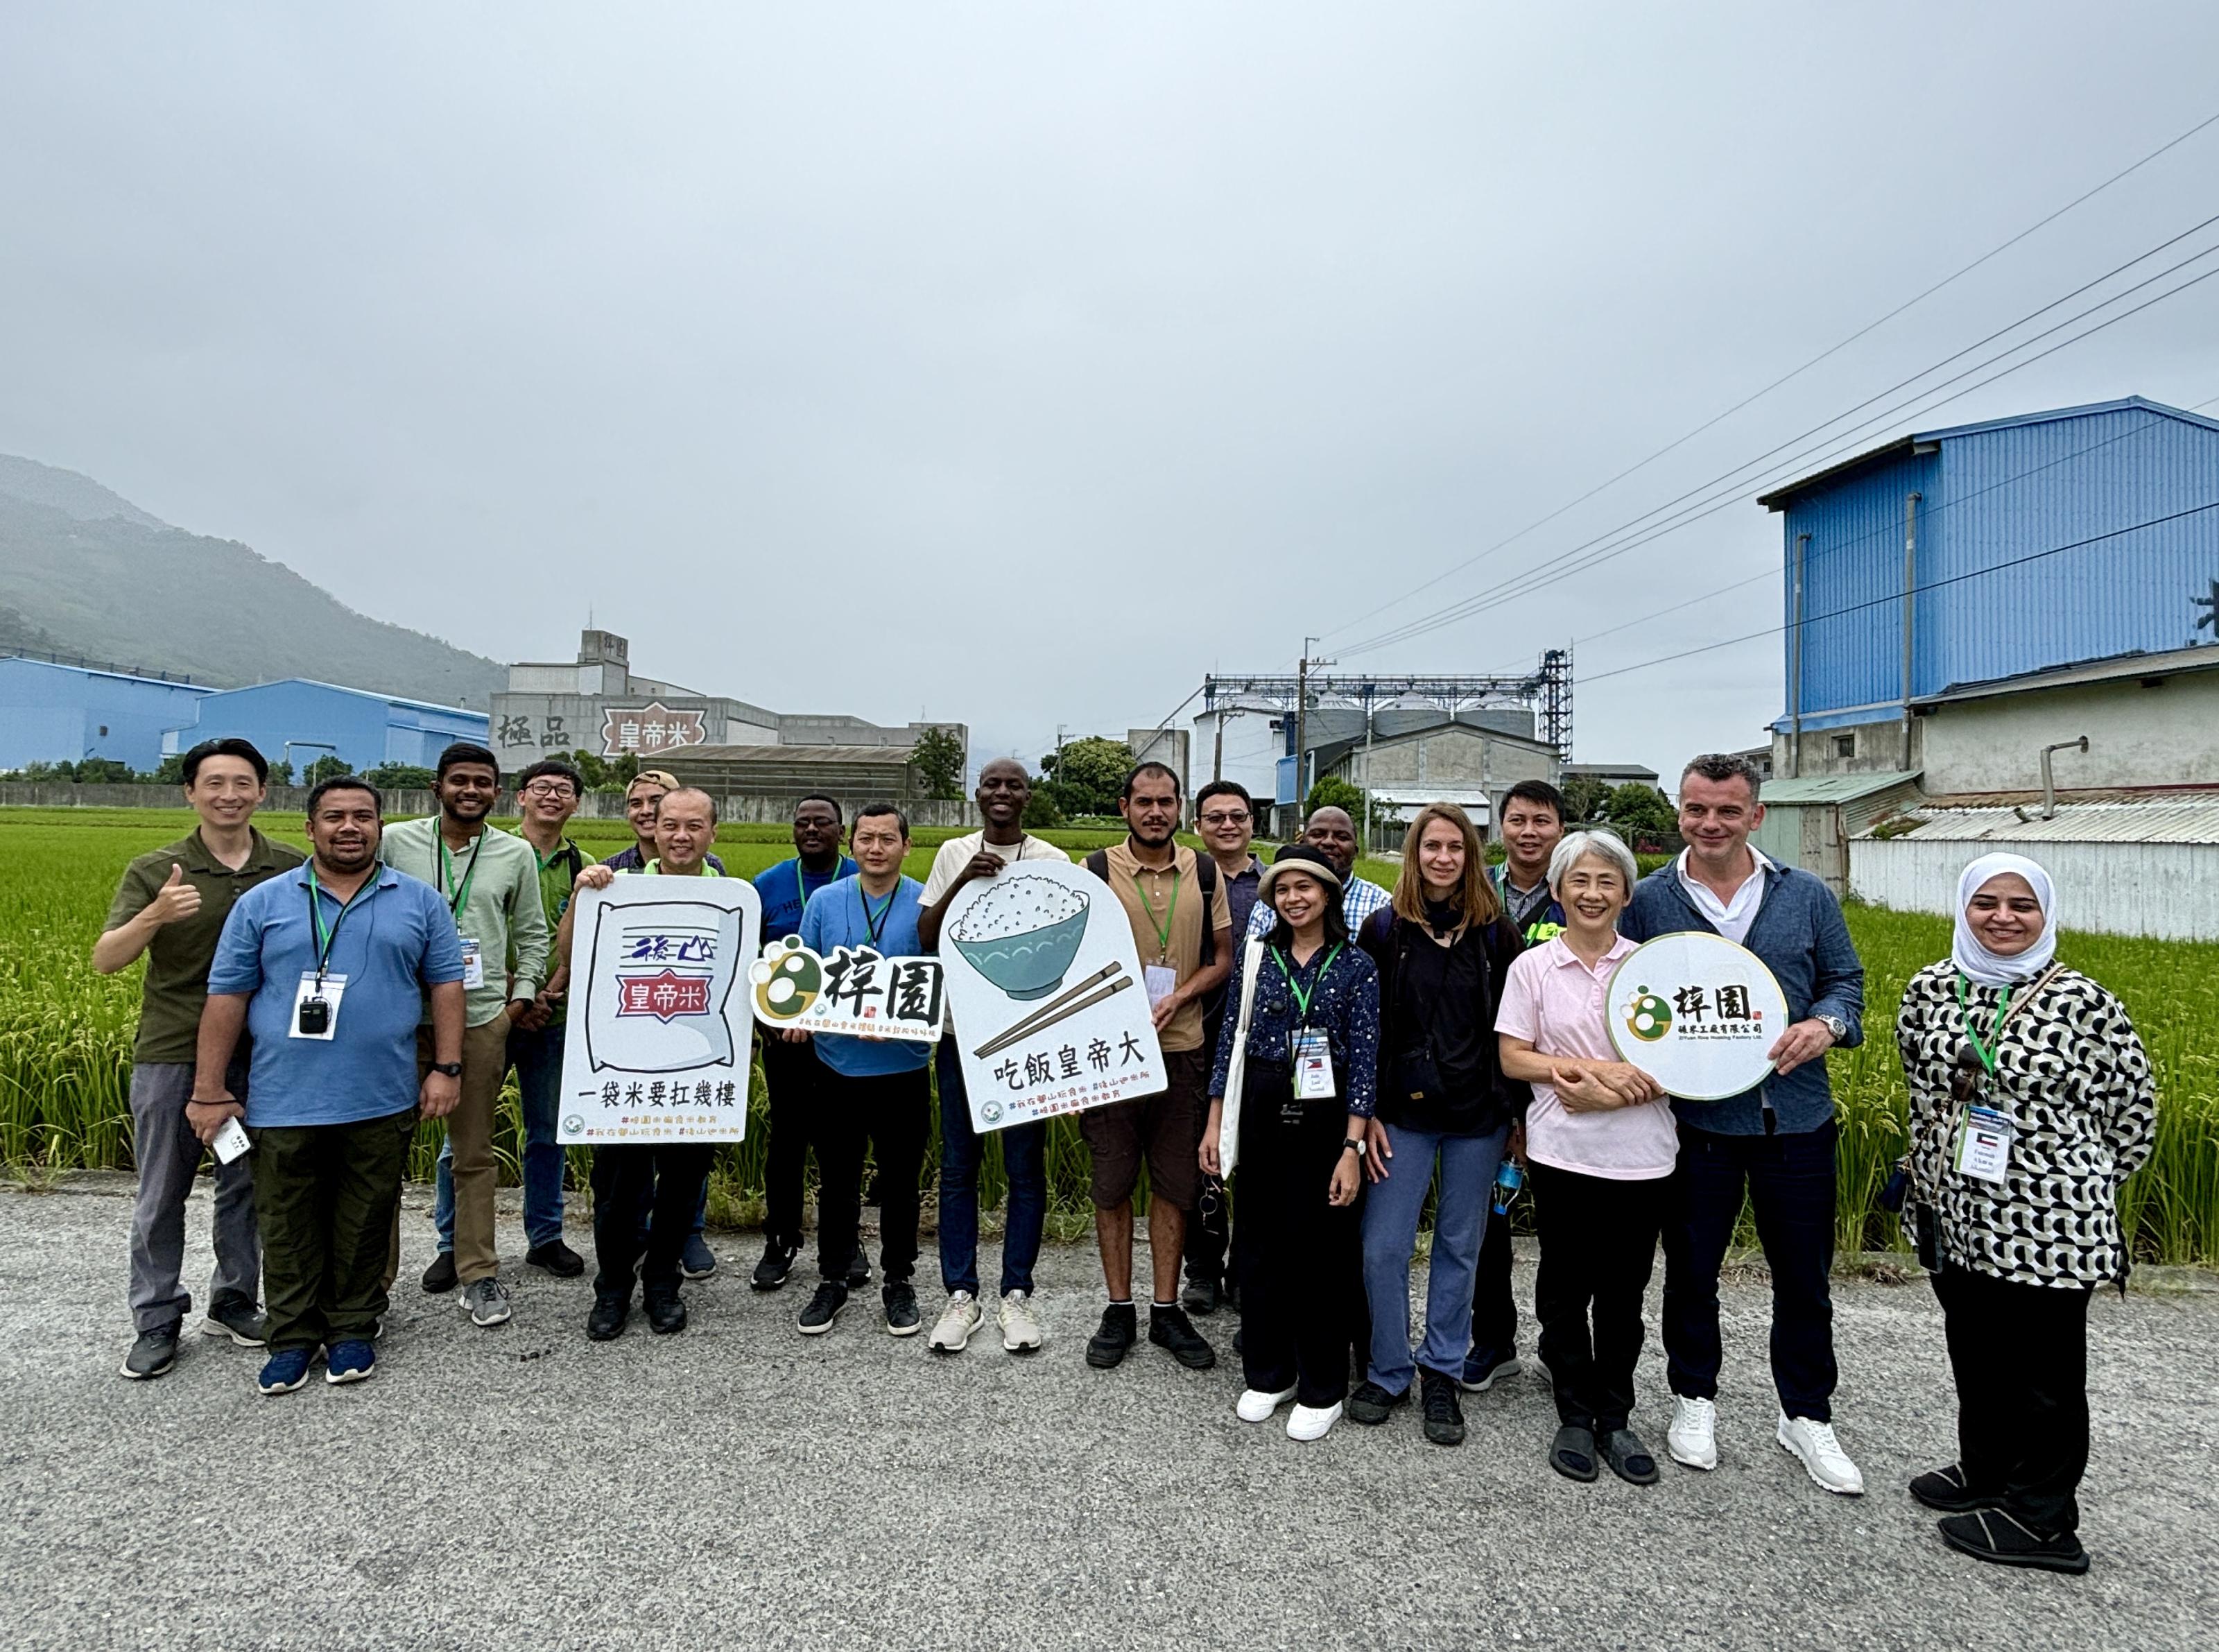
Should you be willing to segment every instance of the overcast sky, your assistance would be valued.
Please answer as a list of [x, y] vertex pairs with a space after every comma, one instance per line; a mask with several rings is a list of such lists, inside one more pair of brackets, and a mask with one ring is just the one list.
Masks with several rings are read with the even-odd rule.
[[[1521, 670], [1548, 644], [1577, 643], [1577, 756], [1675, 767], [1688, 750], [1755, 743], [1783, 703], [1776, 639], [1630, 672], [1625, 667], [1778, 621], [1779, 523], [1746, 499], [1592, 572], [1397, 646], [1339, 650], [1503, 581], [1727, 471], [2218, 210], [2219, 126], [1653, 465], [1383, 614], [1368, 613], [1550, 513], [2219, 109], [2219, 6], [2178, 3], [1946, 5], [1114, 5], [7, 7], [0, 24], [0, 449], [86, 473], [179, 526], [248, 543], [363, 609], [500, 658], [568, 659], [586, 615], [630, 636], [637, 669], [783, 709], [967, 720], [977, 758], [1162, 718], [1211, 671], [1290, 670], [1308, 632], [1346, 669]], [[2184, 406], [2219, 397], [2219, 280], [1953, 403], [1864, 438], [2133, 393]], [[1227, 736], [1245, 774], [1268, 736], [1253, 717]], [[1769, 569], [1715, 602], [1648, 615]]]

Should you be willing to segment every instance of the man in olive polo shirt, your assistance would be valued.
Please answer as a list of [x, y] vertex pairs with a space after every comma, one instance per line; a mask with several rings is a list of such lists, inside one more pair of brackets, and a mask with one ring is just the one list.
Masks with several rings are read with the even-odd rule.
[[[129, 1300], [138, 1335], [121, 1369], [127, 1379], [156, 1378], [171, 1369], [190, 1297], [181, 1283], [186, 1205], [204, 1148], [184, 1116], [193, 1088], [197, 1029], [218, 937], [234, 903], [245, 891], [304, 861], [302, 852], [269, 839], [250, 823], [265, 794], [268, 765], [258, 750], [245, 740], [228, 738], [197, 743], [183, 758], [183, 792], [202, 823], [187, 837], [133, 860], [121, 881], [91, 957], [96, 972], [110, 975], [147, 955], [129, 1097], [140, 1184], [131, 1228]], [[250, 1163], [245, 1156], [216, 1168], [212, 1234], [216, 1261], [202, 1332], [252, 1347], [264, 1343], [264, 1318], [258, 1308], [259, 1250]], [[242, 1041], [228, 1082], [233, 1093], [244, 1096], [249, 1049]]]
[[[507, 1065], [508, 1036], [513, 1024], [529, 1015], [548, 973], [550, 942], [541, 894], [538, 856], [525, 840], [492, 827], [487, 819], [500, 792], [499, 765], [489, 749], [471, 742], [455, 742], [441, 753], [436, 773], [439, 814], [394, 825], [382, 835], [379, 855], [388, 866], [421, 879], [438, 891], [456, 922], [464, 960], [466, 1017], [459, 1102], [446, 1118], [454, 1193], [453, 1249], [438, 1254], [422, 1278], [425, 1290], [436, 1293], [462, 1285], [463, 1306], [476, 1326], [490, 1328], [511, 1319], [512, 1303], [497, 1277], [493, 1140], [497, 1102]], [[427, 1007], [419, 1035], [420, 1078], [433, 1062], [432, 1018]], [[396, 1207], [388, 1280], [399, 1270], [399, 1224]]]

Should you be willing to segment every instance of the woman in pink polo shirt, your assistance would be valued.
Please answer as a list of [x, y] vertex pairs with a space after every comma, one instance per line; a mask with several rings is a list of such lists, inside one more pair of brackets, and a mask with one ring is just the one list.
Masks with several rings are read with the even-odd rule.
[[1495, 1015], [1503, 1073], [1532, 1084], [1532, 1106], [1511, 1146], [1529, 1166], [1542, 1249], [1535, 1289], [1542, 1360], [1552, 1377], [1561, 1425], [1549, 1452], [1551, 1467], [1578, 1481], [1595, 1481], [1601, 1460], [1628, 1483], [1650, 1485], [1659, 1477], [1656, 1461], [1629, 1426], [1636, 1363], [1644, 1337], [1642, 1310], [1678, 1144], [1669, 1100], [1649, 1076], [1616, 1059], [1606, 1027], [1607, 991], [1619, 965], [1635, 947], [1616, 930], [1638, 876], [1636, 859], [1615, 835], [1594, 830], [1567, 835], [1552, 854], [1549, 881], [1566, 917], [1564, 931], [1513, 961]]

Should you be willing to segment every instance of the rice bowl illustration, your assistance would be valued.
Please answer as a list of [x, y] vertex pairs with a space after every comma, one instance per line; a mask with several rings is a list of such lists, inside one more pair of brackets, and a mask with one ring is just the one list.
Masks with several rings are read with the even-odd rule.
[[1004, 874], [961, 915], [950, 936], [960, 955], [987, 980], [1015, 1001], [1044, 997], [1059, 989], [1075, 958], [1089, 918], [1089, 902], [1084, 892], [1042, 877]]

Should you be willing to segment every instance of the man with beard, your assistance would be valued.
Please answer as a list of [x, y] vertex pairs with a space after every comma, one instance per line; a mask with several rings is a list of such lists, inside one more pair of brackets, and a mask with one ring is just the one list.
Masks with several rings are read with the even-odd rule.
[[[187, 1122], [210, 1146], [230, 1121], [242, 1119], [249, 1137], [264, 1259], [269, 1354], [257, 1386], [271, 1395], [302, 1387], [320, 1348], [333, 1385], [370, 1377], [390, 1276], [384, 1270], [406, 1161], [418, 1116], [440, 1118], [455, 1109], [460, 1091], [466, 993], [462, 946], [451, 911], [432, 887], [379, 864], [381, 797], [364, 780], [346, 776], [321, 782], [308, 797], [309, 862], [250, 889], [231, 910], [209, 971], [208, 1003], [198, 1026], [194, 1095]], [[242, 1108], [223, 1080], [243, 1032], [252, 1038], [251, 1084]], [[413, 1046], [421, 1036], [432, 1059], [420, 1079]], [[427, 1036], [417, 1030], [427, 998], [432, 1023]]]
[[[448, 905], [462, 947], [468, 1001], [461, 1100], [447, 1121], [454, 1200], [454, 1235], [422, 1276], [423, 1289], [434, 1294], [462, 1285], [463, 1304], [476, 1325], [488, 1328], [511, 1319], [511, 1301], [497, 1277], [493, 1135], [497, 1102], [507, 1065], [509, 1033], [518, 1018], [531, 1012], [549, 968], [549, 933], [540, 892], [538, 857], [528, 843], [487, 823], [500, 789], [498, 763], [490, 750], [471, 742], [455, 742], [441, 753], [437, 771], [438, 816], [397, 824], [385, 834], [380, 852], [386, 864], [428, 883]], [[433, 1054], [428, 1012], [419, 1038], [420, 1065], [428, 1070]], [[400, 1238], [396, 1208], [390, 1264], [398, 1272]]]

